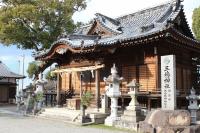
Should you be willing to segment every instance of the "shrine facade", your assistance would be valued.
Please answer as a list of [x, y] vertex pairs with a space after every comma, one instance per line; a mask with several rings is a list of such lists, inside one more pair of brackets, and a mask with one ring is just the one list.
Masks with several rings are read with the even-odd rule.
[[[140, 84], [138, 99], [140, 105], [149, 109], [152, 108], [157, 108], [161, 106], [161, 56], [166, 55], [175, 55], [176, 59], [176, 85], [177, 107], [182, 108], [187, 107], [185, 98], [192, 86], [194, 86], [198, 91], [197, 82], [198, 78], [197, 66], [200, 53], [200, 43], [195, 39], [187, 22], [183, 8], [181, 4], [180, 0], [173, 0], [166, 3], [150, 8], [116, 18], [111, 18], [107, 16], [97, 13], [93, 21], [89, 24], [81, 27], [76, 30], [74, 34], [63, 37], [54, 42], [49, 50], [38, 53], [35, 59], [43, 61], [47, 64], [57, 63], [58, 66], [54, 72], [58, 74], [57, 83], [57, 94], [59, 94], [63, 91], [73, 90], [76, 97], [80, 97], [84, 91], [91, 91], [94, 96], [94, 100], [93, 107], [99, 108], [100, 104], [100, 96], [105, 93], [105, 83], [102, 79], [110, 74], [110, 69], [115, 62], [119, 75], [124, 78], [121, 84], [120, 88], [122, 95], [121, 100], [118, 102], [123, 106], [127, 106], [131, 98], [127, 95], [128, 89], [126, 85], [133, 80]], [[57, 99], [57, 103], [60, 104], [58, 95]]]

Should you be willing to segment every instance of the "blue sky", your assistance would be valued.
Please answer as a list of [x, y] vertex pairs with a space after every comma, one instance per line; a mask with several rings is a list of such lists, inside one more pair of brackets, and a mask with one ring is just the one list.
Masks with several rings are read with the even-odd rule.
[[[91, 20], [94, 16], [95, 13], [101, 13], [114, 18], [123, 15], [127, 14], [132, 13], [143, 8], [147, 8], [170, 0], [119, 0], [88, 0], [88, 5], [86, 9], [84, 11], [76, 13], [73, 18], [76, 22], [78, 21], [87, 22]], [[32, 51], [30, 50], [21, 50], [16, 48], [16, 46], [12, 46], [8, 47], [0, 45], [0, 60], [2, 61], [14, 72], [22, 74], [22, 56], [24, 53], [25, 57], [25, 75], [27, 76], [26, 72], [27, 68], [29, 62], [33, 61], [33, 58], [31, 57]], [[189, 24], [191, 27], [192, 19], [192, 12], [196, 7], [200, 6], [200, 0], [184, 0], [183, 4], [184, 6], [184, 10]], [[26, 78], [24, 86], [28, 85], [31, 81], [30, 79]], [[19, 59], [20, 61], [20, 72], [19, 69]]]

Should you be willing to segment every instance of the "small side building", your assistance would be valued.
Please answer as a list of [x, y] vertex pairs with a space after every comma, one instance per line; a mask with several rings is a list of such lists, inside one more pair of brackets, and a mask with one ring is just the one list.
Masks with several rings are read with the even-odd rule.
[[16, 93], [16, 88], [17, 84], [16, 79], [21, 79], [25, 78], [25, 76], [19, 75], [9, 70], [9, 69], [1, 60], [0, 62], [0, 103], [9, 103], [13, 101], [14, 101]]

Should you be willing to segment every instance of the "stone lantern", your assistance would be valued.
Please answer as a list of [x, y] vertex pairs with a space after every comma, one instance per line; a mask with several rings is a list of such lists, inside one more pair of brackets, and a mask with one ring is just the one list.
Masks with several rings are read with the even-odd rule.
[[109, 78], [104, 78], [104, 80], [108, 85], [108, 89], [106, 93], [107, 96], [111, 98], [111, 112], [110, 116], [108, 116], [105, 120], [105, 125], [109, 126], [113, 126], [114, 122], [119, 119], [118, 115], [117, 111], [118, 113], [118, 99], [121, 95], [120, 88], [120, 84], [123, 79], [122, 77], [119, 77], [117, 70], [115, 66], [115, 63], [111, 69], [111, 75], [107, 77]]
[[48, 83], [46, 81], [42, 79], [42, 74], [41, 74], [39, 79], [37, 80], [35, 84], [36, 88], [35, 93], [41, 93], [39, 92], [43, 93], [44, 91], [44, 85]]
[[198, 108], [199, 110], [198, 101], [200, 98], [199, 96], [197, 96], [194, 88], [193, 87], [190, 91], [191, 94], [185, 98], [189, 100], [189, 104], [188, 109], [190, 110], [191, 118], [191, 123], [195, 124], [196, 123], [197, 115], [197, 113], [196, 115]]
[[115, 126], [121, 128], [134, 129], [132, 130], [138, 131], [138, 122], [144, 120], [144, 116], [141, 113], [141, 109], [137, 100], [138, 90], [139, 84], [134, 80], [133, 80], [126, 86], [130, 89], [128, 93], [131, 97], [131, 103], [130, 101], [128, 108], [127, 106], [125, 111], [124, 109], [124, 112], [121, 117], [120, 120], [115, 123]]
[[128, 89], [129, 88], [128, 96], [129, 94], [131, 98], [131, 102], [130, 102], [128, 107], [125, 109], [130, 110], [135, 110], [140, 109], [139, 106], [139, 102], [138, 104], [137, 98], [138, 92], [139, 84], [135, 82], [137, 81], [133, 80], [128, 84], [127, 85]]
[[44, 99], [43, 100], [44, 89], [44, 85], [48, 83], [42, 79], [42, 74], [41, 74], [39, 79], [37, 80], [35, 84], [36, 90], [34, 91], [36, 99], [36, 105], [35, 106], [36, 110], [41, 110], [43, 101]]

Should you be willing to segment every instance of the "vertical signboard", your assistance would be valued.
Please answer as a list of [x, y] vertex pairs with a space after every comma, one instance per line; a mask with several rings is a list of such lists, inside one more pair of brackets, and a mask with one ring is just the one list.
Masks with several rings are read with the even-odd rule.
[[161, 95], [162, 109], [165, 110], [172, 110], [176, 109], [176, 66], [175, 55], [168, 55], [166, 56], [161, 56]]

